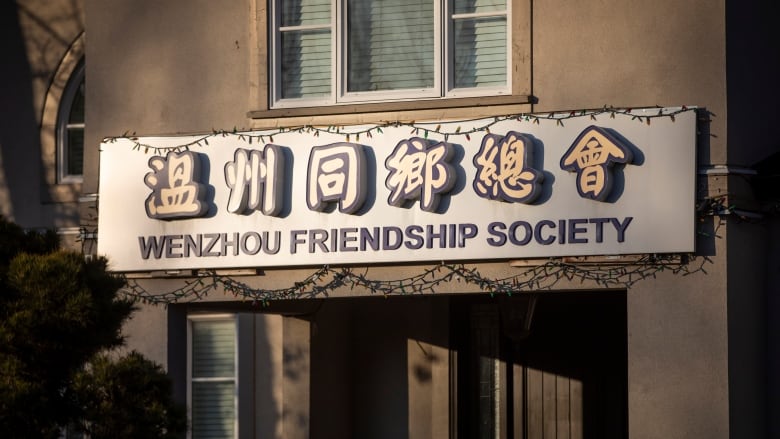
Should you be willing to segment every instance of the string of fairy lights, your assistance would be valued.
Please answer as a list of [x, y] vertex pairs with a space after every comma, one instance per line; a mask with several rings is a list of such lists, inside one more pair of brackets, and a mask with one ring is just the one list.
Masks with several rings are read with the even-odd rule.
[[103, 138], [103, 143], [112, 143], [122, 140], [128, 140], [133, 143], [133, 149], [146, 153], [161, 154], [172, 151], [176, 152], [187, 151], [192, 148], [209, 146], [209, 140], [218, 137], [230, 137], [251, 144], [274, 143], [274, 137], [287, 133], [301, 133], [319, 137], [321, 133], [342, 136], [346, 142], [352, 141], [359, 142], [361, 138], [373, 138], [374, 135], [383, 134], [383, 129], [404, 127], [409, 129], [409, 134], [427, 139], [433, 136], [441, 137], [445, 142], [460, 137], [470, 141], [472, 135], [479, 133], [490, 133], [490, 129], [497, 124], [507, 121], [535, 124], [550, 123], [563, 127], [566, 121], [575, 118], [589, 117], [594, 122], [603, 116], [613, 119], [617, 117], [627, 117], [636, 122], [650, 125], [652, 120], [658, 118], [668, 118], [673, 121], [679, 114], [698, 110], [684, 106], [673, 108], [643, 108], [639, 109], [606, 107], [596, 109], [587, 109], [571, 111], [542, 113], [525, 113], [483, 118], [466, 119], [447, 123], [407, 122], [395, 121], [357, 127], [353, 126], [331, 125], [324, 126], [312, 125], [248, 131], [234, 127], [232, 130], [213, 130], [209, 133], [198, 136], [184, 143], [166, 146], [154, 145], [147, 143], [133, 133], [127, 132], [120, 136]]
[[587, 282], [603, 288], [629, 288], [641, 280], [655, 277], [663, 271], [679, 275], [688, 275], [699, 272], [706, 273], [704, 266], [712, 261], [703, 256], [645, 255], [629, 264], [612, 264], [608, 262], [592, 266], [586, 266], [567, 262], [563, 259], [551, 259], [538, 265], [521, 269], [511, 276], [496, 279], [483, 275], [478, 268], [463, 264], [439, 263], [427, 268], [412, 276], [388, 280], [373, 279], [366, 275], [367, 268], [322, 266], [304, 278], [286, 287], [275, 289], [256, 288], [239, 281], [237, 277], [219, 275], [213, 271], [202, 272], [196, 277], [186, 280], [181, 287], [166, 292], [154, 293], [147, 290], [136, 279], [129, 279], [126, 287], [121, 291], [125, 296], [147, 304], [168, 304], [198, 301], [215, 292], [260, 305], [266, 305], [275, 300], [329, 297], [337, 289], [348, 288], [386, 297], [437, 293], [440, 285], [455, 282], [475, 287], [477, 291], [492, 295], [510, 295], [521, 292], [551, 290], [562, 281], [574, 281]]
[[[250, 302], [254, 305], [265, 305], [278, 300], [328, 297], [337, 289], [358, 290], [385, 297], [437, 293], [442, 285], [454, 282], [475, 287], [477, 291], [492, 295], [510, 295], [525, 292], [551, 290], [563, 282], [570, 288], [572, 282], [606, 288], [629, 289], [637, 283], [664, 273], [686, 276], [698, 273], [707, 274], [706, 266], [713, 262], [708, 256], [688, 254], [649, 254], [594, 263], [585, 258], [551, 258], [526, 267], [516, 267], [513, 275], [502, 278], [492, 278], [481, 273], [477, 265], [440, 262], [409, 276], [393, 279], [377, 279], [369, 277], [370, 267], [340, 267], [322, 266], [300, 279], [290, 282], [288, 286], [271, 289], [254, 287], [237, 279], [241, 277], [220, 274], [214, 270], [204, 270], [182, 280], [183, 285], [168, 291], [148, 291], [138, 279], [129, 279], [120, 293], [126, 297], [145, 304], [162, 305], [199, 301], [214, 293]], [[701, 200], [696, 207], [698, 218], [703, 223], [708, 218], [715, 218], [711, 232], [700, 229], [698, 234], [716, 238], [724, 217], [734, 215], [734, 206], [727, 205], [728, 197], [724, 195]], [[752, 218], [735, 215], [738, 220], [751, 221]]]
[[[164, 305], [197, 301], [216, 293], [256, 304], [266, 305], [275, 300], [328, 297], [338, 290], [356, 290], [386, 297], [400, 295], [433, 294], [441, 291], [443, 286], [454, 282], [463, 284], [490, 295], [511, 294], [529, 291], [551, 290], [562, 282], [578, 281], [593, 286], [608, 288], [628, 288], [645, 279], [654, 278], [663, 272], [686, 276], [696, 273], [706, 273], [705, 266], [712, 261], [705, 256], [685, 255], [639, 255], [627, 262], [603, 262], [596, 264], [584, 263], [564, 258], [551, 258], [530, 266], [514, 268], [511, 276], [495, 279], [480, 272], [478, 265], [441, 262], [420, 269], [417, 274], [395, 279], [370, 278], [370, 267], [341, 267], [321, 266], [297, 280], [291, 280], [288, 286], [270, 289], [256, 287], [241, 281], [241, 277], [221, 274], [215, 270], [200, 270], [190, 277], [180, 279], [181, 285], [167, 291], [148, 291], [139, 279], [129, 278], [121, 292], [125, 297], [147, 304]], [[517, 114], [457, 121], [444, 124], [393, 121], [361, 126], [322, 126], [308, 125], [261, 130], [216, 130], [176, 145], [153, 145], [133, 134], [105, 138], [104, 142], [130, 141], [134, 150], [157, 154], [186, 151], [193, 148], [210, 146], [209, 139], [230, 137], [248, 144], [274, 142], [274, 137], [287, 133], [302, 133], [317, 137], [323, 134], [342, 136], [348, 142], [383, 134], [383, 128], [408, 128], [410, 136], [441, 137], [445, 141], [461, 139], [470, 140], [476, 133], [488, 133], [497, 124], [507, 121], [535, 124], [550, 123], [563, 127], [569, 119], [587, 117], [596, 122], [602, 117], [614, 118], [621, 117], [649, 125], [655, 118], [670, 118], [673, 122], [678, 114], [698, 110], [689, 107], [640, 109], [606, 107], [602, 108], [560, 112]], [[728, 208], [720, 198], [697, 204], [699, 218], [722, 215]]]

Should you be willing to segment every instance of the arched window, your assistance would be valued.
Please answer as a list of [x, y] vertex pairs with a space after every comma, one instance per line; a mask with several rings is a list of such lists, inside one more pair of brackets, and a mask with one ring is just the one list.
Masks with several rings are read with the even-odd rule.
[[73, 183], [82, 181], [84, 144], [85, 112], [85, 89], [84, 60], [82, 59], [74, 70], [67, 84], [61, 99], [57, 122], [57, 179], [59, 183]]

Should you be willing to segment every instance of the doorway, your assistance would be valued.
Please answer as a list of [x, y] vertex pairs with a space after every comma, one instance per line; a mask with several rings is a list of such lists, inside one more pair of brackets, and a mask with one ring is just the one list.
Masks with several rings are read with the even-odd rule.
[[456, 356], [454, 363], [453, 416], [455, 437], [487, 439], [600, 438], [627, 438], [627, 350], [625, 293], [604, 293], [544, 293], [529, 301], [529, 295], [495, 298], [475, 296], [453, 298], [451, 304], [452, 339]]

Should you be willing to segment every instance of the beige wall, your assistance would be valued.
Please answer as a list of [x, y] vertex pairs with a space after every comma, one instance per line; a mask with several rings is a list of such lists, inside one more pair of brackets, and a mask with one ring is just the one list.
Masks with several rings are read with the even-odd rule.
[[534, 2], [533, 43], [533, 94], [538, 97], [537, 111], [601, 107], [605, 105], [623, 107], [688, 105], [707, 108], [718, 116], [713, 122], [712, 131], [720, 136], [710, 147], [700, 152], [703, 163], [725, 163], [726, 79], [724, 70], [726, 62], [725, 41], [725, 7], [723, 1], [700, 0], [681, 2], [673, 0], [646, 2], [638, 0], [622, 1], [576, 1], [554, 0]]
[[142, 134], [190, 133], [249, 126], [247, 118], [249, 84], [248, 65], [252, 43], [249, 37], [250, 7], [248, 1], [218, 2], [200, 0], [183, 2], [146, 0], [136, 1], [113, 1], [89, 1], [87, 20], [91, 36], [87, 48], [88, 59], [87, 76], [91, 81], [87, 91], [87, 144], [93, 146], [85, 156], [85, 192], [96, 192], [98, 155], [97, 146], [103, 137], [121, 135], [126, 132]]

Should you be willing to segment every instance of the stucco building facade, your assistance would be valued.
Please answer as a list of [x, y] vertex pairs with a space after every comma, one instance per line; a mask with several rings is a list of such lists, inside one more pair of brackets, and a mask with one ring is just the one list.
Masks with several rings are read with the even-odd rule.
[[[127, 293], [143, 300], [126, 329], [127, 345], [167, 367], [179, 399], [189, 405], [194, 437], [358, 438], [773, 437], [780, 434], [778, 393], [780, 257], [777, 168], [780, 145], [771, 129], [777, 119], [778, 69], [770, 60], [778, 48], [768, 8], [758, 2], [599, 1], [419, 2], [385, 10], [379, 2], [143, 1], [19, 1], [0, 7], [8, 63], [3, 70], [3, 122], [0, 126], [0, 213], [28, 228], [58, 228], [68, 245], [90, 255], [104, 253], [128, 279]], [[604, 130], [601, 139], [629, 145], [605, 172], [615, 172], [608, 193], [586, 192], [564, 162], [588, 125]], [[515, 177], [534, 189], [510, 201], [507, 190], [480, 194], [475, 169], [484, 171], [488, 139], [509, 145], [511, 132], [522, 138], [527, 165]], [[369, 164], [355, 176], [360, 188], [333, 197], [306, 178], [317, 147], [337, 145]], [[398, 145], [414, 139], [426, 147], [443, 146], [442, 157], [426, 155], [431, 185], [396, 201], [392, 177], [405, 168], [390, 160]], [[202, 183], [201, 205], [183, 217], [165, 213], [161, 180], [171, 165], [170, 152], [197, 163], [187, 183]], [[235, 198], [239, 151], [261, 151], [255, 184], [267, 193], [277, 181], [280, 194], [253, 203], [249, 190]], [[402, 249], [391, 253], [384, 229], [401, 229]], [[69, 116], [81, 89], [85, 117]], [[473, 245], [487, 230], [493, 231], [485, 248]], [[381, 58], [395, 46], [401, 58]], [[271, 165], [273, 151], [285, 162]], [[273, 230], [283, 237], [274, 249]], [[75, 146], [83, 134], [83, 153]]]

